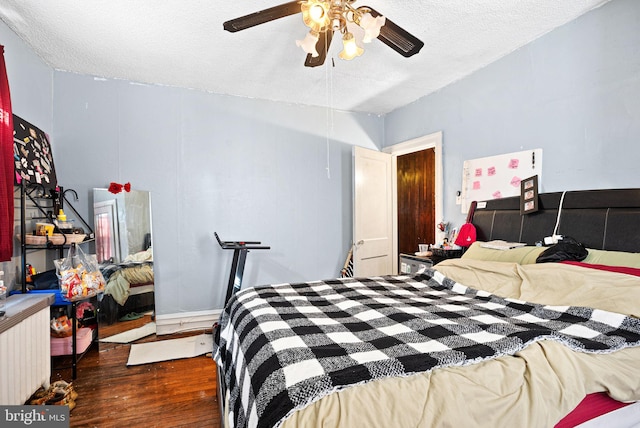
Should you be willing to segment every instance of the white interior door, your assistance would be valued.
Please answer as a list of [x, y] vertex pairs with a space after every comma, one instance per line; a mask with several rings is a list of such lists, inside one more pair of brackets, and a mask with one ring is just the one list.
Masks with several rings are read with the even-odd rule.
[[353, 254], [354, 268], [354, 277], [388, 275], [393, 274], [393, 220], [392, 158], [390, 154], [370, 150], [354, 146], [354, 250]]

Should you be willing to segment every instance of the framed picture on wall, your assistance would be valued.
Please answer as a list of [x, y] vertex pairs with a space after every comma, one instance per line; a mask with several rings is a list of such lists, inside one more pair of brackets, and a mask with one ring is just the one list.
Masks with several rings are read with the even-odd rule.
[[521, 214], [529, 214], [538, 211], [538, 176], [536, 175], [523, 180], [522, 179], [520, 183], [521, 187], [520, 208]]

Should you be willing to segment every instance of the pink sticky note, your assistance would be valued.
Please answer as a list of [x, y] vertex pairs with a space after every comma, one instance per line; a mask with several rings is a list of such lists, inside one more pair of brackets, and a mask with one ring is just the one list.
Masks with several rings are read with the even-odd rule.
[[508, 166], [511, 169], [517, 169], [519, 165], [519, 160], [514, 158], [515, 159], [511, 159]]
[[480, 189], [481, 186], [480, 181], [474, 181], [473, 184], [473, 190], [477, 190]]
[[477, 168], [475, 171], [475, 176], [478, 177], [482, 176], [482, 168]]
[[515, 176], [514, 176], [510, 182], [512, 186], [516, 187], [520, 187], [521, 179], [519, 177]]
[[496, 168], [493, 166], [488, 168], [487, 172], [489, 176], [494, 176], [496, 173]]
[[497, 191], [492, 194], [492, 195], [494, 199], [499, 199], [503, 196], [502, 195], [500, 191]]

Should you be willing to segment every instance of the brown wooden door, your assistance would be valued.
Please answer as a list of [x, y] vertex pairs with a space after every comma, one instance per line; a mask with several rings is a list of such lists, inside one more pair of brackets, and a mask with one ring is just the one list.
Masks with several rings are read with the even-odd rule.
[[435, 239], [435, 150], [431, 148], [397, 157], [397, 190], [398, 220], [398, 249], [400, 253], [414, 254], [418, 250], [418, 244], [433, 244]]

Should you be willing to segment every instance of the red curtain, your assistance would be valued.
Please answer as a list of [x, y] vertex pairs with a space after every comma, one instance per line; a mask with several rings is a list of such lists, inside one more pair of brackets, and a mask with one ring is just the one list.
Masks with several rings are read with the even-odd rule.
[[14, 199], [13, 120], [9, 87], [4, 56], [4, 46], [0, 45], [0, 165], [0, 261], [7, 261], [11, 260], [13, 253]]

